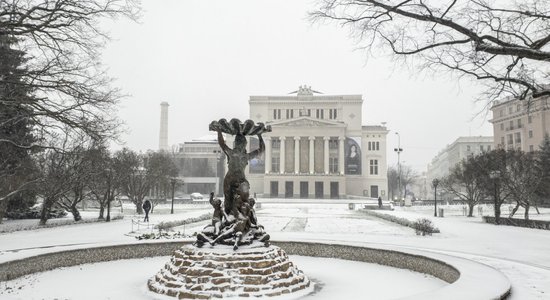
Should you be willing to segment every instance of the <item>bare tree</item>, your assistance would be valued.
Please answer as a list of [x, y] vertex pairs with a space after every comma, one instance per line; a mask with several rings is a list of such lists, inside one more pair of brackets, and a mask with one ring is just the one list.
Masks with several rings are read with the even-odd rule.
[[120, 175], [122, 193], [126, 195], [136, 207], [137, 214], [143, 214], [143, 209], [142, 207], [144, 198], [148, 195], [151, 187], [151, 182], [147, 175], [147, 171], [144, 166], [143, 156], [127, 148], [125, 148], [115, 153], [115, 158], [118, 164], [117, 169]]
[[147, 178], [150, 180], [151, 186], [154, 191], [154, 196], [151, 200], [152, 205], [151, 212], [153, 212], [155, 206], [160, 203], [160, 201], [164, 200], [169, 197], [171, 189], [170, 179], [178, 175], [178, 169], [172, 156], [169, 152], [163, 151], [153, 152], [148, 154], [146, 160]]
[[550, 1], [542, 0], [508, 1], [468, 0], [460, 1], [452, 0], [320, 0], [320, 8], [310, 14], [313, 20], [334, 20], [344, 26], [349, 27], [352, 34], [368, 52], [393, 53], [396, 58], [411, 59], [412, 63], [423, 69], [442, 72], [450, 72], [460, 77], [465, 76], [481, 80], [487, 87], [484, 99], [493, 100], [500, 97], [503, 93], [524, 99], [529, 96], [538, 97], [550, 94], [550, 87], [545, 86], [550, 75]]
[[492, 197], [494, 205], [495, 224], [500, 224], [501, 208], [502, 204], [510, 198], [511, 194], [505, 183], [509, 180], [507, 167], [510, 162], [510, 156], [508, 155], [508, 151], [501, 149], [494, 149], [496, 150], [484, 153], [478, 157], [478, 162], [481, 169], [480, 178], [483, 182], [482, 186], [484, 189], [486, 194]]
[[507, 171], [507, 175], [504, 181], [505, 188], [509, 191], [511, 197], [516, 203], [516, 205], [509, 216], [512, 217], [520, 206], [525, 209], [524, 217], [527, 221], [529, 218], [529, 211], [531, 206], [536, 205], [537, 194], [535, 193], [538, 191], [543, 179], [541, 169], [537, 168], [534, 153], [526, 153], [520, 150], [508, 150]]
[[[4, 68], [0, 68], [0, 90], [5, 91], [6, 87], [16, 86], [22, 93], [0, 93], [0, 106], [14, 108], [16, 112], [0, 120], [0, 129], [9, 130], [22, 124], [30, 126], [33, 138], [22, 139], [16, 136], [0, 135], [0, 145], [6, 144], [27, 151], [52, 147], [48, 142], [62, 132], [73, 137], [82, 135], [97, 139], [115, 137], [119, 123], [114, 113], [116, 105], [121, 96], [119, 90], [111, 87], [109, 78], [100, 63], [100, 51], [109, 38], [99, 22], [104, 19], [113, 19], [119, 17], [138, 18], [139, 6], [133, 0], [54, 0], [50, 1], [30, 0], [0, 0], [0, 46], [23, 53], [25, 57], [15, 56], [11, 62], [16, 64], [19, 71], [15, 77]], [[0, 201], [4, 201], [7, 197], [17, 193], [26, 186], [28, 182], [23, 182], [17, 185], [11, 185], [9, 190], [0, 190]]]
[[407, 193], [407, 187], [414, 184], [418, 179], [419, 178], [419, 174], [411, 167], [406, 165], [402, 165], [401, 168], [401, 182], [404, 193], [404, 197], [406, 197]]
[[467, 203], [469, 208], [468, 217], [472, 217], [474, 206], [484, 199], [487, 191], [483, 188], [485, 183], [483, 179], [482, 166], [479, 161], [480, 160], [479, 156], [469, 156], [452, 168], [450, 174], [442, 180], [441, 186], [443, 190], [457, 197], [461, 200]]
[[388, 199], [393, 200], [395, 195], [396, 195], [396, 190], [398, 195], [398, 189], [398, 169], [392, 166], [388, 168], [387, 172], [388, 184], [388, 192], [390, 197]]

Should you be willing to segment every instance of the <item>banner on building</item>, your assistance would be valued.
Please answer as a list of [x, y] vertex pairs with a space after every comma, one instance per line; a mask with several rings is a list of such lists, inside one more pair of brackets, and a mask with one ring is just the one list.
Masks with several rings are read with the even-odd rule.
[[344, 148], [345, 160], [344, 164], [345, 166], [345, 174], [352, 175], [361, 175], [361, 147], [360, 149], [361, 141], [361, 137], [346, 137], [345, 142]]
[[[265, 173], [265, 153], [263, 153], [259, 156], [254, 158], [249, 161], [249, 172], [252, 174], [261, 174]], [[254, 137], [250, 137], [250, 152], [254, 151], [259, 148], [259, 142], [258, 138]]]

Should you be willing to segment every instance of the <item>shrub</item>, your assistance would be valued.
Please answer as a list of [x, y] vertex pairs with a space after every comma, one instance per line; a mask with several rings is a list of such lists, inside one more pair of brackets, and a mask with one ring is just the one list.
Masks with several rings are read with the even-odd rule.
[[412, 225], [415, 230], [416, 234], [419, 235], [425, 236], [426, 235], [432, 235], [432, 233], [436, 232], [436, 229], [430, 219], [422, 218], [421, 219], [417, 219]]

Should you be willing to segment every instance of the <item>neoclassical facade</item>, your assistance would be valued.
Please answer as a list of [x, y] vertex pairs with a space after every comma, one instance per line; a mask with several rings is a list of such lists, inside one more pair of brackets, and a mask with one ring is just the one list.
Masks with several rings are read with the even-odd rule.
[[[344, 198], [354, 196], [381, 197], [387, 199], [387, 188], [386, 137], [388, 130], [383, 126], [362, 126], [362, 110], [363, 100], [361, 95], [319, 95], [309, 87], [301, 87], [294, 95], [280, 96], [250, 96], [250, 119], [272, 126], [272, 132], [263, 135], [267, 147], [263, 157], [250, 161], [247, 177], [251, 185], [251, 191], [266, 197], [309, 198]], [[249, 144], [251, 150], [258, 148], [258, 139], [252, 138]]]

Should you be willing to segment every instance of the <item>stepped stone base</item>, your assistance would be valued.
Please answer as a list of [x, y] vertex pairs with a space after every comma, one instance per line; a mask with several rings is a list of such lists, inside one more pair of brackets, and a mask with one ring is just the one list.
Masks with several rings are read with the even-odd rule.
[[217, 245], [211, 248], [207, 247], [200, 248], [190, 245], [186, 245], [176, 251], [168, 263], [152, 278], [148, 282], [149, 291], [175, 297], [179, 299], [213, 299], [229, 297], [275, 297], [282, 296], [286, 299], [297, 298], [305, 295], [313, 290], [313, 285], [304, 273], [296, 268], [282, 249], [276, 246], [265, 247], [262, 243], [256, 242], [248, 246], [244, 246], [235, 251], [229, 246]]

